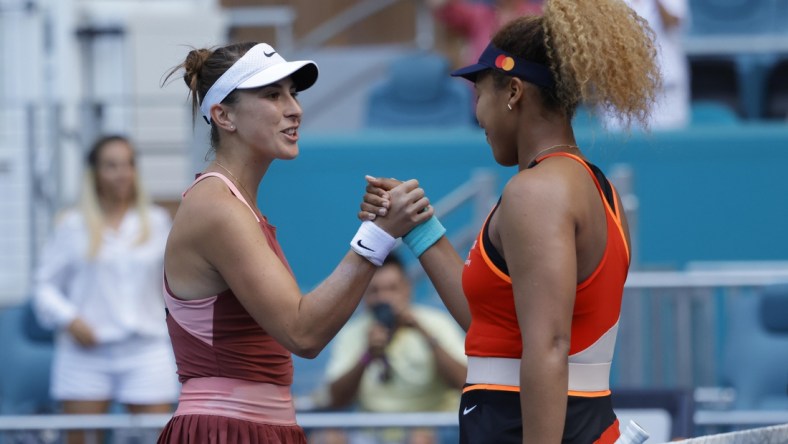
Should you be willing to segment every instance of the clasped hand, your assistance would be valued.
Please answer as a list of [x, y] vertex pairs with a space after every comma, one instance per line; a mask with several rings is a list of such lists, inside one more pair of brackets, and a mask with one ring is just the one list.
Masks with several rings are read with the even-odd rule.
[[[367, 184], [366, 191], [363, 198], [358, 215], [358, 218], [363, 221], [367, 220], [372, 221], [376, 220], [378, 216], [382, 217], [389, 214], [392, 201], [392, 192], [400, 185], [406, 183], [393, 178], [378, 178], [370, 176], [366, 176]], [[427, 205], [420, 215], [424, 215], [429, 212], [430, 218], [434, 211], [433, 206], [429, 206], [428, 198], [422, 197], [426, 200]], [[422, 196], [424, 196], [424, 191], [420, 188]], [[423, 221], [428, 218], [424, 217]]]
[[[376, 178], [366, 175], [367, 185], [364, 200], [361, 205], [361, 210], [358, 214], [359, 219], [363, 221], [373, 221], [381, 228], [394, 237], [400, 237], [408, 233], [411, 229], [432, 217], [434, 210], [424, 192], [415, 178], [404, 182], [396, 179]], [[376, 215], [389, 216], [377, 218]]]

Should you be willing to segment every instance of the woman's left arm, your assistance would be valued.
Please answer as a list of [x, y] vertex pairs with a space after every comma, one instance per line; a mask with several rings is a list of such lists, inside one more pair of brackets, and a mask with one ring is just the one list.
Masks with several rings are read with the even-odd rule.
[[75, 211], [69, 211], [57, 221], [51, 235], [44, 244], [40, 256], [40, 260], [34, 274], [32, 298], [32, 305], [38, 321], [45, 328], [55, 330], [67, 328], [79, 315], [78, 302], [72, 299], [77, 295], [67, 293], [80, 269], [85, 266], [87, 259], [85, 258], [87, 249], [82, 219]]
[[542, 171], [534, 170], [516, 175], [505, 188], [499, 210], [497, 228], [502, 250], [512, 281], [515, 305], [523, 346], [520, 375], [521, 402], [523, 426], [523, 443], [553, 443], [561, 441], [565, 422], [568, 381], [568, 357], [570, 345], [571, 324], [577, 277], [575, 234], [575, 220], [571, 210], [571, 193], [567, 185]]

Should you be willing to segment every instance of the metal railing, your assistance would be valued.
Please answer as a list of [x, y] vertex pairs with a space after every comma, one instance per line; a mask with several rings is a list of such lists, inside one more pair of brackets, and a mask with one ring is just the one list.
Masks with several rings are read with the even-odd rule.
[[[162, 428], [172, 416], [171, 414], [120, 414], [75, 415], [55, 414], [33, 415], [0, 415], [0, 431], [27, 430], [107, 430], [132, 429], [137, 430]], [[355, 413], [297, 413], [297, 421], [300, 426], [307, 429], [338, 427], [351, 428], [368, 427], [372, 428], [395, 427], [422, 427], [426, 425], [436, 427], [456, 426], [458, 422], [457, 414], [452, 412], [385, 413]]]
[[[117, 413], [100, 415], [71, 415], [53, 414], [31, 415], [0, 415], [0, 444], [16, 442], [15, 437], [24, 432], [35, 433], [37, 442], [46, 443], [59, 442], [60, 432], [75, 430], [88, 431], [88, 440], [95, 439], [98, 431], [111, 431], [115, 433], [111, 442], [115, 444], [138, 442], [140, 438], [153, 439], [171, 418], [172, 414], [136, 414]], [[458, 424], [458, 414], [453, 412], [384, 413], [355, 413], [297, 413], [297, 423], [307, 431], [332, 428], [351, 429], [413, 428], [417, 427], [444, 428], [456, 428]], [[709, 426], [743, 426], [747, 428], [772, 425], [788, 424], [788, 411], [731, 411], [725, 412], [698, 410], [693, 417], [698, 433], [702, 433]], [[620, 415], [636, 417], [638, 410], [622, 410], [616, 412]]]
[[631, 272], [626, 283], [612, 381], [612, 386], [688, 388], [720, 385], [724, 381], [721, 373], [726, 337], [726, 326], [730, 303], [736, 298], [753, 297], [758, 288], [775, 284], [788, 283], [788, 268], [758, 269], [732, 269], [720, 267], [715, 269], [663, 272]]
[[[85, 430], [87, 444], [99, 443], [99, 431], [112, 431], [111, 444], [125, 444], [155, 441], [158, 431], [163, 428], [172, 416], [171, 414], [122, 414], [87, 415], [0, 415], [0, 444], [9, 444], [18, 442], [53, 443], [60, 442], [61, 432]], [[457, 428], [458, 418], [456, 413], [421, 412], [388, 414], [374, 413], [297, 413], [297, 423], [307, 431], [331, 428], [354, 429], [412, 428], [419, 427], [446, 428]]]
[[[724, 329], [725, 308], [732, 298], [748, 297], [760, 287], [788, 282], [788, 268], [778, 266], [768, 269], [766, 263], [757, 269], [717, 267], [678, 272], [632, 272], [626, 284], [618, 347], [614, 364], [613, 387], [632, 386], [642, 387], [657, 386], [666, 387], [673, 386], [687, 388], [717, 385], [720, 368], [719, 354], [725, 339], [725, 334], [715, 334]], [[12, 435], [34, 431], [38, 435], [55, 436], [63, 430], [115, 430], [113, 437], [116, 443], [139, 442], [139, 436], [149, 437], [165, 424], [171, 415], [144, 415], [110, 414], [81, 416], [69, 415], [0, 415], [0, 442], [14, 442]], [[456, 427], [457, 415], [453, 413], [409, 413], [395, 414], [298, 412], [298, 421], [305, 429], [377, 427]], [[720, 409], [716, 407], [697, 410], [693, 415], [697, 432], [788, 423], [788, 411]], [[480, 173], [439, 205], [439, 213], [473, 201], [472, 184], [483, 182], [484, 172]], [[711, 343], [708, 347], [698, 347], [705, 343]]]

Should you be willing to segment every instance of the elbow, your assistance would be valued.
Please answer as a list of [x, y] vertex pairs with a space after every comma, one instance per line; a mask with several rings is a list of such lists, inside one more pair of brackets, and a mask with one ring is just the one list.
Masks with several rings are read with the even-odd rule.
[[291, 351], [292, 353], [302, 358], [307, 359], [313, 359], [317, 357], [322, 349], [323, 348], [299, 348]]
[[561, 356], [568, 356], [570, 351], [571, 339], [568, 335], [557, 335], [553, 337], [551, 351]]
[[302, 358], [308, 359], [312, 359], [316, 358], [326, 345], [325, 341], [321, 341], [314, 337], [303, 337], [301, 338], [293, 339], [289, 348], [292, 353]]
[[540, 339], [536, 338], [529, 338], [523, 337], [523, 349], [522, 358], [530, 362], [535, 359], [543, 362], [566, 361], [566, 357], [569, 355], [571, 342], [570, 336], [561, 334], [556, 334], [551, 336], [546, 336]]
[[565, 369], [568, 365], [568, 358], [570, 351], [571, 342], [569, 336], [556, 335], [548, 345], [545, 356], [545, 362], [557, 366], [556, 368]]

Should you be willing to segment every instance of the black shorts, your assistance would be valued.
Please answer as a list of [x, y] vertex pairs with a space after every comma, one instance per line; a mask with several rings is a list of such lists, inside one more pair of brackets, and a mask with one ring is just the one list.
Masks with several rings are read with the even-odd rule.
[[[464, 392], [461, 399], [459, 412], [460, 444], [522, 444], [522, 424], [520, 400], [520, 393], [516, 391], [473, 389]], [[613, 409], [610, 395], [598, 397], [586, 397], [568, 396], [567, 413], [562, 443], [567, 444], [584, 444], [614, 442], [618, 436], [617, 429], [618, 425]], [[605, 432], [615, 426], [615, 431]], [[600, 440], [604, 432], [605, 438]]]

